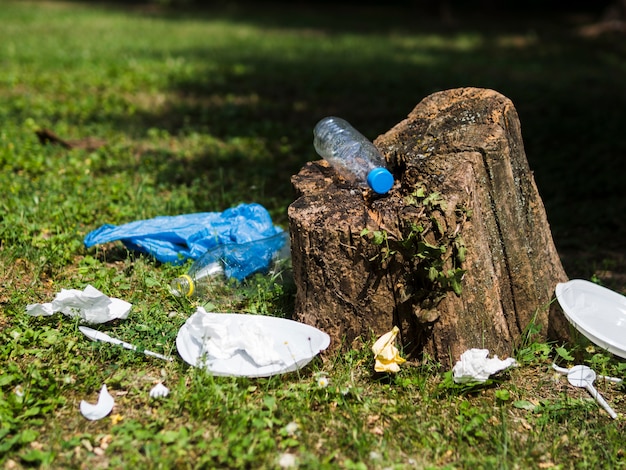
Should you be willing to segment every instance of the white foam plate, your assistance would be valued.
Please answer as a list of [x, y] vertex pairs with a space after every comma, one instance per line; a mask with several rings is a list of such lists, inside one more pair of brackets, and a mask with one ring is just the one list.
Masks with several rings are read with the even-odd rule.
[[556, 284], [556, 296], [567, 318], [584, 336], [597, 345], [622, 358], [626, 358], [626, 297], [608, 289], [588, 281], [575, 279], [564, 283]]
[[304, 367], [318, 354], [329, 346], [331, 340], [327, 334], [311, 326], [291, 320], [268, 316], [230, 313], [204, 313], [208, 315], [216, 315], [225, 320], [234, 319], [238, 322], [250, 321], [260, 326], [272, 336], [270, 343], [283, 360], [283, 364], [272, 364], [264, 366], [259, 366], [243, 352], [238, 353], [227, 359], [212, 359], [202, 355], [202, 342], [190, 334], [187, 321], [179, 330], [176, 341], [178, 351], [183, 360], [194, 367], [203, 367], [213, 375], [220, 376], [266, 377], [298, 370]]

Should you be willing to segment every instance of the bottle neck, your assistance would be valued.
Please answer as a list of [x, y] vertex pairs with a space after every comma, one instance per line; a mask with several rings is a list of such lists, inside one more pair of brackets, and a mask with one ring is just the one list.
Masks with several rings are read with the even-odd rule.
[[195, 290], [195, 284], [192, 278], [189, 275], [185, 274], [172, 281], [171, 290], [172, 294], [178, 297], [193, 297]]

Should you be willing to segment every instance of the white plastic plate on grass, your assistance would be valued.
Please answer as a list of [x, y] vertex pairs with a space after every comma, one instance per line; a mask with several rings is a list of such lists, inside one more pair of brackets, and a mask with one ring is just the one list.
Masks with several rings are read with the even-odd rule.
[[263, 366], [258, 366], [243, 350], [225, 359], [212, 358], [203, 353], [203, 342], [191, 334], [189, 324], [191, 317], [179, 330], [176, 341], [178, 352], [185, 362], [195, 367], [203, 367], [213, 375], [224, 376], [266, 377], [298, 370], [304, 367], [318, 354], [329, 346], [331, 340], [327, 334], [311, 326], [290, 320], [274, 317], [257, 315], [226, 313], [197, 312], [193, 315], [209, 315], [221, 319], [226, 323], [233, 321], [240, 325], [250, 322], [268, 334], [268, 345], [273, 345], [274, 350], [282, 358], [282, 363], [276, 363]]
[[565, 283], [559, 283], [556, 287], [556, 296], [567, 318], [584, 336], [597, 345], [622, 358], [626, 358], [626, 297], [606, 288], [585, 280], [572, 280]]

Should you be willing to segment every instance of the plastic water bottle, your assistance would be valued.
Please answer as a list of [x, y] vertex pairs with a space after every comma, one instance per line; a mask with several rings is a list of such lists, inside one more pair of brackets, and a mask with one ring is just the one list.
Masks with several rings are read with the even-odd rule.
[[278, 274], [283, 271], [288, 269], [291, 262], [289, 234], [286, 230], [269, 237], [245, 243], [236, 243], [219, 245], [208, 251], [194, 262], [187, 273], [173, 280], [170, 287], [171, 294], [180, 297], [195, 297], [202, 296], [223, 285], [230, 279], [240, 282], [252, 275], [258, 273]]
[[330, 164], [347, 180], [360, 185], [368, 185], [375, 193], [384, 194], [390, 190], [394, 182], [393, 176], [386, 167], [386, 163], [384, 158], [372, 143], [345, 120], [337, 117], [326, 117], [317, 123], [314, 129], [314, 145], [316, 152]]

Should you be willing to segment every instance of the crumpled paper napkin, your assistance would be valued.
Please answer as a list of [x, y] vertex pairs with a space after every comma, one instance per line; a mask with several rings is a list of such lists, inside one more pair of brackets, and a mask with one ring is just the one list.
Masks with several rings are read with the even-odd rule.
[[395, 325], [391, 331], [383, 335], [376, 341], [372, 347], [372, 352], [374, 353], [375, 363], [375, 372], [392, 372], [394, 373], [399, 371], [399, 364], [405, 363], [405, 359], [400, 356], [399, 351], [395, 346], [394, 343], [396, 337], [399, 332], [399, 328]]
[[117, 298], [110, 298], [89, 284], [83, 291], [75, 289], [63, 289], [57, 294], [52, 302], [40, 304], [40, 303], [27, 305], [26, 310], [29, 315], [36, 316], [50, 316], [57, 312], [60, 312], [71, 317], [80, 317], [83, 321], [93, 324], [98, 324], [117, 319], [124, 319], [128, 317], [132, 304]]
[[203, 347], [202, 354], [206, 354], [208, 359], [228, 359], [239, 353], [244, 352], [253, 360], [256, 365], [262, 367], [274, 364], [284, 364], [284, 360], [279, 353], [275, 350], [271, 334], [258, 323], [249, 320], [240, 322], [225, 317], [218, 314], [209, 314], [200, 306], [188, 322], [189, 332], [191, 336], [202, 343]]
[[507, 368], [518, 365], [517, 361], [511, 357], [504, 360], [499, 359], [497, 355], [492, 358], [488, 358], [489, 350], [472, 348], [466, 351], [461, 355], [460, 359], [453, 368], [453, 378], [455, 383], [480, 382], [484, 382], [492, 375]]

